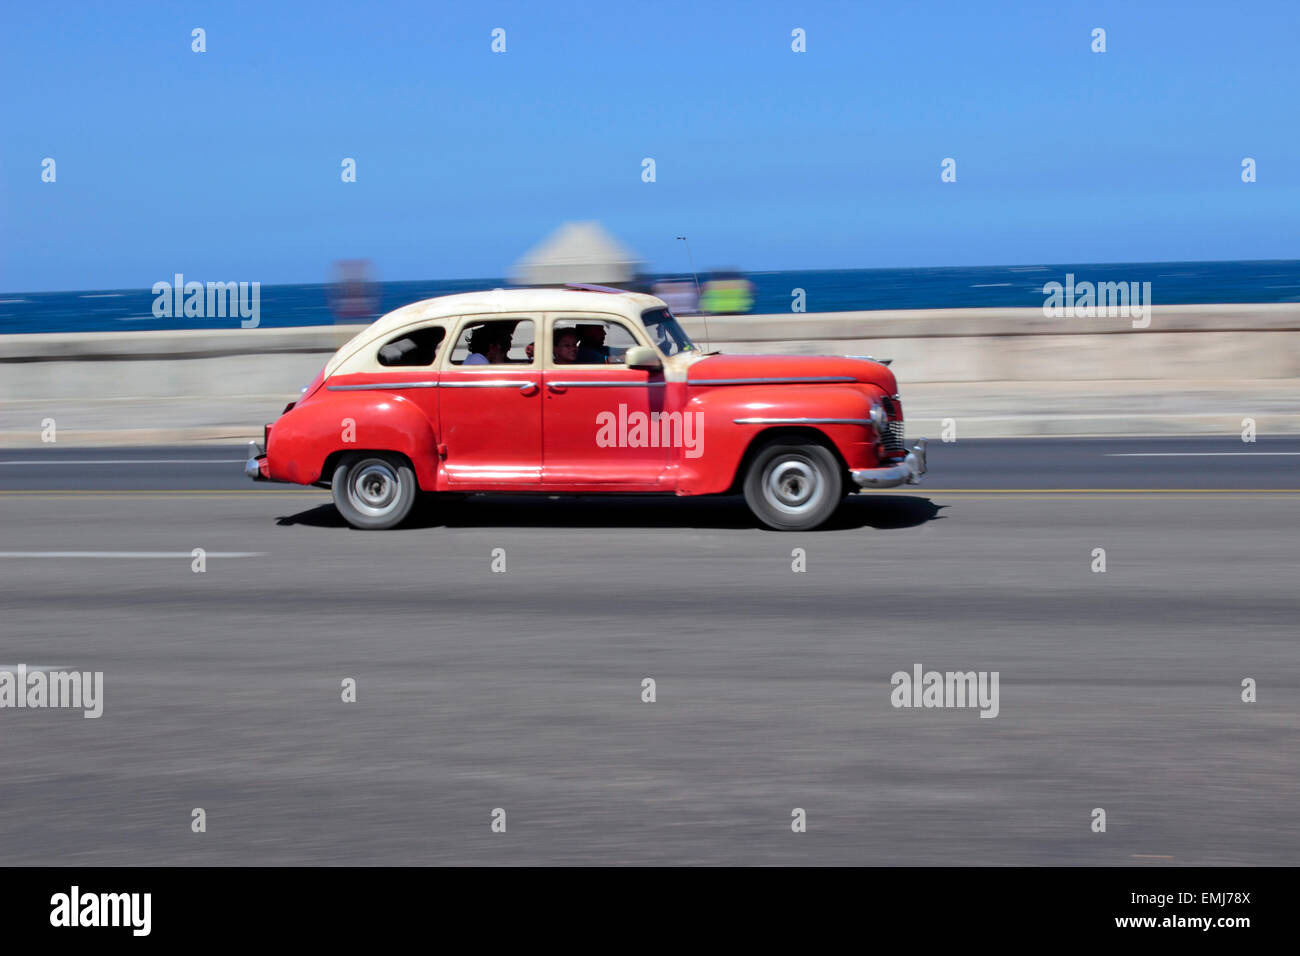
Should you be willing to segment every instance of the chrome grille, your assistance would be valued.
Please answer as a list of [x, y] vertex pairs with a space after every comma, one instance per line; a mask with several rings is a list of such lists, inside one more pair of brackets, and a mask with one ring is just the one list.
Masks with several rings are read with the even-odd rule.
[[901, 421], [889, 421], [886, 432], [881, 439], [882, 450], [887, 454], [905, 454], [905, 423]]
[[902, 412], [901, 403], [894, 397], [885, 397], [883, 401], [886, 413], [887, 422], [885, 434], [881, 436], [880, 443], [882, 453], [887, 456], [902, 455], [906, 454], [905, 439], [905, 427], [902, 418]]

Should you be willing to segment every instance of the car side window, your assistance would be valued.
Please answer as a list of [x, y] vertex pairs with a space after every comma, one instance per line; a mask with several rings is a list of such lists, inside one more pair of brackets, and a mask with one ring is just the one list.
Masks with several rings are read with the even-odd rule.
[[390, 340], [379, 349], [377, 357], [380, 365], [388, 367], [407, 367], [432, 365], [436, 356], [438, 347], [446, 335], [446, 329], [441, 326], [433, 326], [406, 332]]
[[527, 319], [503, 318], [469, 322], [462, 328], [449, 357], [450, 364], [455, 367], [472, 367], [482, 365], [529, 365], [533, 363], [534, 321]]
[[[558, 347], [554, 350], [553, 363], [561, 365], [624, 365], [627, 349], [640, 344], [624, 323], [611, 320], [573, 317], [557, 319], [554, 325], [553, 340]], [[576, 354], [571, 345], [574, 336], [577, 340]]]

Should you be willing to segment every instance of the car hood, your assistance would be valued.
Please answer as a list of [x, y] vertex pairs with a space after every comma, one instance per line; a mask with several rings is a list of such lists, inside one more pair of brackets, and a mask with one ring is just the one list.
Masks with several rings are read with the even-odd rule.
[[844, 379], [875, 385], [890, 396], [898, 391], [895, 375], [887, 366], [872, 360], [842, 356], [736, 355], [719, 354], [705, 357], [691, 364], [688, 370], [687, 382], [703, 384], [712, 381], [754, 379], [755, 383], [800, 384], [797, 380]]

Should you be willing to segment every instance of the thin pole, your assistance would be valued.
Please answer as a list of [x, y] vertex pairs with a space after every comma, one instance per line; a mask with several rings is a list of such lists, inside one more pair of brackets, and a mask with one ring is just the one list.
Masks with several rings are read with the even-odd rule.
[[677, 236], [677, 240], [684, 242], [687, 252], [697, 290], [697, 303], [704, 325], [706, 336], [706, 352], [711, 350], [711, 341], [707, 321], [707, 314], [703, 306], [702, 299], [702, 293], [697, 273], [687, 238], [686, 236]]

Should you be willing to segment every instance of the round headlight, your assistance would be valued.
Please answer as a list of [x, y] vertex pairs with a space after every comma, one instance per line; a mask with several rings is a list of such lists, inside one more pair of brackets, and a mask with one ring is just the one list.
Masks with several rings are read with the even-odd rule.
[[883, 403], [876, 401], [872, 406], [870, 412], [870, 420], [874, 429], [878, 434], [883, 435], [887, 428], [887, 412]]

